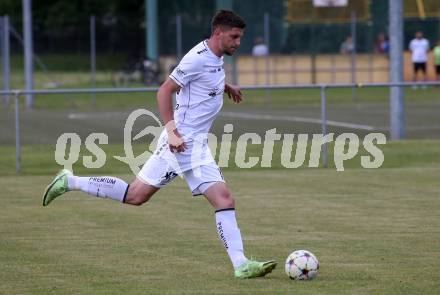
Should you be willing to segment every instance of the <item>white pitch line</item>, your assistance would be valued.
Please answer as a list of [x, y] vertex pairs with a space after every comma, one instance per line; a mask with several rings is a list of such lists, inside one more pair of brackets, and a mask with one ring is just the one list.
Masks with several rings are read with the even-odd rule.
[[[262, 114], [256, 114], [240, 112], [221, 112], [220, 116], [232, 118], [249, 119], [265, 120], [274, 121], [281, 121], [298, 122], [316, 124], [323, 124], [321, 119], [310, 118], [295, 116], [272, 115]], [[379, 128], [373, 126], [357, 124], [345, 122], [341, 122], [329, 120], [327, 120], [327, 125], [332, 126], [363, 130], [372, 131], [378, 130]]]
[[[219, 114], [223, 117], [258, 120], [279, 121], [298, 122], [305, 123], [318, 124], [322, 124], [322, 120], [320, 119], [311, 118], [295, 116], [271, 115], [265, 114], [260, 114], [240, 112], [232, 112], [224, 111]], [[129, 113], [123, 112], [103, 112], [89, 113], [72, 113], [68, 114], [68, 119], [98, 119], [109, 118], [113, 119], [117, 116], [128, 116]], [[327, 125], [330, 126], [341, 127], [369, 131], [382, 130], [383, 128], [376, 127], [367, 125], [356, 124], [352, 123], [327, 120]]]
[[435, 125], [431, 126], [420, 126], [408, 127], [405, 129], [413, 131], [422, 130], [438, 130], [440, 129], [440, 125]]
[[67, 117], [69, 119], [77, 120], [80, 119], [107, 119], [109, 118], [114, 120], [115, 116], [120, 117], [128, 117], [129, 113], [130, 112], [85, 112], [83, 113], [69, 113]]

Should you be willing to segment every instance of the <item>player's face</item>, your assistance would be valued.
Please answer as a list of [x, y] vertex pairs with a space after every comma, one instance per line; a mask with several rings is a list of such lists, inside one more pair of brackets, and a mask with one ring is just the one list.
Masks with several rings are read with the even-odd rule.
[[237, 28], [231, 28], [233, 29], [226, 30], [221, 32], [221, 47], [225, 55], [233, 55], [240, 45], [241, 38], [243, 35], [243, 29]]

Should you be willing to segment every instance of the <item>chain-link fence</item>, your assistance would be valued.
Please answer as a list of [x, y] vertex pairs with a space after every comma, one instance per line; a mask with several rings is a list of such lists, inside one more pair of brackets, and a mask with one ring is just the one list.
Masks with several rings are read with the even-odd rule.
[[[357, 84], [315, 85], [296, 85], [249, 87], [244, 87], [245, 103], [236, 105], [226, 101], [224, 109], [213, 127], [213, 133], [220, 139], [226, 124], [234, 124], [233, 136], [235, 140], [243, 133], [255, 133], [264, 138], [266, 131], [275, 128], [280, 134], [308, 134], [310, 138], [314, 134], [322, 134], [333, 133], [335, 137], [343, 133], [353, 133], [362, 138], [371, 133], [382, 133], [389, 138], [390, 130], [390, 113], [388, 88], [393, 85], [405, 88], [406, 103], [405, 119], [406, 139], [440, 139], [440, 120], [438, 114], [440, 103], [437, 99], [440, 93], [440, 83], [418, 83], [419, 90], [409, 88], [414, 84], [368, 84], [361, 87]], [[107, 135], [109, 143], [119, 146], [127, 141], [123, 125], [132, 111], [139, 108], [146, 109], [158, 115], [154, 93], [157, 88], [122, 88], [120, 89], [104, 89], [50, 90], [34, 91], [38, 104], [34, 110], [26, 110], [21, 107], [20, 99], [27, 91], [14, 91], [9, 93], [14, 97], [15, 107], [1, 110], [1, 133], [0, 144], [4, 147], [15, 147], [16, 155], [16, 169], [21, 170], [21, 150], [26, 151], [24, 165], [33, 165], [32, 156], [38, 157], [38, 149], [53, 149], [62, 133], [76, 133], [83, 141], [91, 133], [103, 133]], [[134, 134], [156, 122], [149, 120], [140, 120], [134, 128]], [[324, 144], [322, 162], [325, 167], [326, 152]], [[95, 100], [91, 100], [91, 93], [95, 93]], [[11, 163], [3, 163], [11, 166], [13, 158], [11, 153]], [[270, 98], [266, 95], [270, 88]], [[128, 134], [130, 141], [132, 134]]]
[[[98, 4], [92, 1], [89, 5], [64, 1], [51, 5], [33, 6], [34, 70], [35, 88], [66, 87], [83, 87], [91, 82], [93, 75], [98, 86], [135, 86], [156, 85], [165, 79], [170, 70], [177, 62], [179, 54], [183, 54], [210, 34], [210, 20], [216, 8], [215, 1], [170, 1], [159, 1], [158, 18], [159, 33], [157, 43], [160, 58], [159, 63], [147, 60], [146, 51], [145, 2], [139, 1], [113, 7]], [[366, 1], [369, 13], [353, 10], [353, 15], [340, 21], [331, 21], [312, 19], [300, 22], [290, 18], [287, 3], [297, 3], [293, 1], [244, 1], [233, 1], [233, 9], [246, 20], [247, 26], [240, 50], [233, 62], [236, 66], [227, 65], [227, 69], [231, 69], [230, 74], [237, 74], [232, 80], [247, 85], [294, 83], [371, 83], [388, 81], [388, 8], [387, 1], [378, 0]], [[10, 61], [11, 67], [10, 88], [23, 88], [23, 51], [21, 9], [20, 5], [15, 4], [16, 8], [10, 11]], [[431, 15], [425, 18], [406, 17], [404, 27], [404, 44], [406, 49], [415, 32], [422, 29], [432, 48], [440, 37], [440, 19]], [[260, 42], [267, 43], [269, 59], [252, 57], [253, 46]], [[405, 79], [410, 80], [412, 67], [408, 52], [405, 56]], [[92, 74], [91, 55], [91, 42], [96, 49], [96, 73]], [[428, 68], [429, 80], [435, 79], [432, 53]], [[90, 32], [92, 15], [95, 19], [94, 32]], [[346, 41], [350, 35], [352, 40]]]

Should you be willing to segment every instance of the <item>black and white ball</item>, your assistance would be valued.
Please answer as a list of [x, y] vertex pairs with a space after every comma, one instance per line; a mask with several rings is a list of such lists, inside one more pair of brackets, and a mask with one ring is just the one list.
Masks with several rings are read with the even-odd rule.
[[309, 251], [305, 250], [296, 250], [287, 257], [285, 265], [285, 272], [291, 279], [296, 280], [309, 280], [315, 278], [317, 274], [319, 267], [319, 263], [315, 255]]

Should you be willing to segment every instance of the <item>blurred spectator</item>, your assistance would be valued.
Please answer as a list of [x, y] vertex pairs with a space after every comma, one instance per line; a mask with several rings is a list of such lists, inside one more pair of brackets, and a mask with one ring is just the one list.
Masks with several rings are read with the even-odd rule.
[[439, 81], [440, 81], [440, 38], [437, 42], [437, 46], [435, 46], [433, 50], [434, 54], [434, 60], [436, 75], [436, 80]]
[[269, 53], [269, 51], [268, 47], [264, 42], [263, 38], [259, 37], [258, 36], [255, 40], [255, 44], [252, 49], [252, 55], [255, 56], [267, 56]]
[[[415, 38], [411, 41], [409, 45], [409, 49], [411, 53], [411, 57], [413, 64], [413, 81], [416, 82], [417, 80], [417, 74], [420, 70], [423, 74], [423, 81], [427, 81], [427, 72], [426, 65], [428, 58], [428, 53], [430, 49], [429, 41], [423, 37], [423, 33], [420, 31], [416, 31]], [[415, 85], [413, 88], [416, 89]]]
[[159, 65], [158, 61], [156, 61], [150, 60], [148, 57], [142, 61], [142, 82], [147, 85], [156, 85], [160, 84], [159, 78], [160, 72]]
[[353, 40], [351, 36], [348, 36], [345, 41], [341, 44], [340, 49], [340, 53], [345, 54], [349, 54], [354, 52], [355, 48], [355, 46]]
[[148, 57], [144, 59], [136, 55], [131, 55], [127, 57], [124, 63], [120, 69], [112, 73], [112, 80], [113, 84], [117, 87], [125, 87], [132, 83], [139, 83], [149, 85], [156, 85], [160, 84], [159, 77], [160, 73], [159, 66], [158, 62], [150, 60]]
[[387, 37], [384, 33], [380, 33], [377, 38], [374, 47], [375, 53], [382, 53], [387, 54], [389, 51], [389, 42]]

